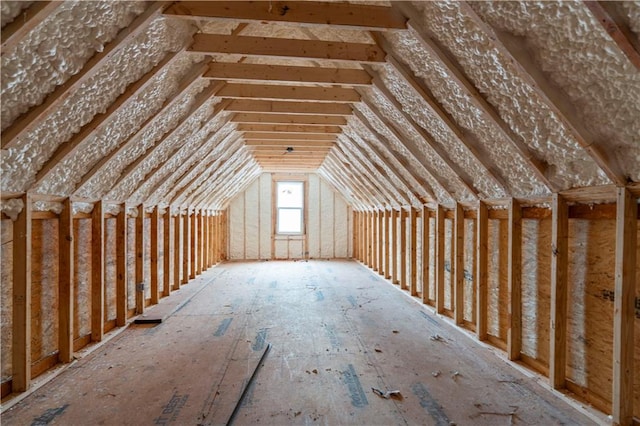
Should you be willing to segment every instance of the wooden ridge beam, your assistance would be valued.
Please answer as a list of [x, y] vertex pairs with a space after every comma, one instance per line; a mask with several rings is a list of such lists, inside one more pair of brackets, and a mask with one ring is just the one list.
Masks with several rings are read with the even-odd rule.
[[515, 68], [519, 77], [536, 93], [578, 143], [614, 184], [624, 186], [629, 180], [617, 162], [603, 149], [607, 142], [597, 140], [588, 129], [578, 110], [564, 90], [552, 84], [551, 79], [546, 77], [544, 71], [537, 66], [532, 55], [522, 48], [522, 42], [520, 38], [503, 31], [496, 30], [480, 18], [471, 7], [464, 2], [460, 2], [462, 11], [494, 42], [494, 46]]
[[638, 36], [633, 34], [623, 20], [618, 18], [615, 13], [615, 5], [607, 5], [608, 2], [600, 1], [583, 1], [584, 4], [594, 17], [608, 34], [618, 47], [635, 67], [640, 71], [640, 46], [638, 41]]
[[354, 89], [337, 87], [314, 87], [283, 85], [266, 85], [233, 83], [228, 83], [219, 92], [219, 96], [226, 98], [238, 99], [279, 100], [288, 100], [322, 102], [352, 103], [360, 101], [360, 95]]
[[271, 124], [317, 126], [342, 126], [348, 124], [345, 118], [338, 116], [314, 115], [277, 114], [251, 113], [236, 113], [231, 121], [236, 123], [257, 124]]
[[342, 133], [342, 128], [338, 126], [321, 126], [317, 125], [313, 126], [301, 125], [289, 125], [267, 124], [248, 124], [240, 123], [236, 128], [237, 131], [257, 132], [298, 133], [309, 133], [332, 134], [338, 134]]
[[213, 54], [237, 54], [249, 57], [266, 57], [289, 58], [319, 59], [341, 61], [379, 63], [385, 60], [384, 50], [374, 44], [340, 42], [330, 42], [326, 41], [244, 36], [221, 35], [198, 33], [194, 35], [193, 42], [188, 50], [194, 52]]
[[329, 68], [298, 66], [290, 66], [262, 64], [216, 62], [209, 65], [208, 71], [204, 74], [205, 78], [218, 79], [228, 81], [235, 81], [286, 82], [312, 84], [323, 84], [357, 86], [371, 84], [371, 78], [368, 73], [362, 70], [341, 68]]
[[352, 112], [351, 108], [348, 104], [342, 103], [319, 103], [286, 101], [275, 101], [242, 99], [233, 99], [225, 109], [234, 112], [254, 112], [266, 114], [270, 113], [279, 114], [316, 115], [341, 116], [349, 116]]
[[32, 30], [36, 27], [49, 16], [53, 14], [58, 7], [64, 2], [60, 1], [35, 1], [25, 9], [21, 11], [19, 15], [15, 17], [13, 21], [4, 26], [1, 32], [1, 50], [3, 54], [9, 52], [14, 49], [19, 42]]
[[[143, 134], [156, 124], [157, 118], [167, 113], [178, 100], [198, 81], [198, 77], [202, 74], [202, 67], [206, 65], [201, 63], [196, 65], [182, 80], [174, 95], [166, 100], [163, 105], [157, 113], [150, 116], [135, 133], [130, 136], [124, 142], [107, 154], [102, 157], [88, 172], [84, 174], [76, 187], [76, 193], [90, 180], [97, 174], [117, 155], [133, 145], [138, 141], [138, 137]], [[195, 98], [200, 99], [206, 96], [206, 98], [213, 96], [215, 85], [211, 85]], [[162, 60], [166, 66], [178, 57], [178, 53], [171, 53]], [[218, 88], [223, 86], [219, 84]], [[207, 99], [202, 99], [203, 102]]]
[[18, 138], [33, 125], [41, 121], [44, 116], [61, 104], [85, 82], [98, 72], [102, 65], [117, 53], [130, 40], [146, 29], [147, 25], [170, 3], [162, 1], [153, 3], [129, 25], [121, 30], [113, 40], [106, 44], [101, 52], [97, 52], [87, 61], [79, 72], [70, 77], [61, 85], [56, 87], [44, 100], [41, 104], [32, 107], [13, 122], [11, 126], [3, 131], [1, 145], [3, 150], [14, 147]]
[[163, 60], [134, 83], [130, 84], [124, 92], [118, 96], [105, 112], [96, 114], [91, 121], [83, 126], [79, 132], [74, 134], [70, 139], [60, 145], [49, 159], [44, 164], [41, 169], [37, 172], [35, 182], [32, 187], [36, 187], [47, 178], [56, 167], [76, 152], [82, 142], [96, 134], [112, 117], [118, 110], [129, 102], [149, 86], [164, 67], [164, 62]]
[[402, 15], [391, 8], [385, 6], [309, 1], [284, 1], [266, 2], [244, 1], [222, 2], [181, 1], [175, 3], [165, 11], [165, 15], [193, 19], [209, 19], [213, 20], [228, 19], [236, 21], [265, 23], [263, 22], [291, 24], [331, 26], [359, 29], [406, 29], [406, 20]]

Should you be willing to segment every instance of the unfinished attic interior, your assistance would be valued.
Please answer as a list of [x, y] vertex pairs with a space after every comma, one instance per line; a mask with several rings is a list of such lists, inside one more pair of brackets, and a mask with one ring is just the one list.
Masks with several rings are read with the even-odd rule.
[[[638, 218], [640, 190], [640, 2], [521, 2], [111, 1], [1, 1], [1, 356], [2, 422], [8, 424], [216, 424], [220, 423], [267, 424], [640, 424], [640, 276]], [[399, 390], [402, 396], [385, 399], [372, 389]]]

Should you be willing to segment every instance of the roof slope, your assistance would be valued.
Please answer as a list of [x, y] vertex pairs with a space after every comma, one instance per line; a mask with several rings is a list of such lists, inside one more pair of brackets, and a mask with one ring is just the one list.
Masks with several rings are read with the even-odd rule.
[[100, 199], [117, 204], [221, 209], [263, 171], [316, 171], [358, 209], [416, 206], [426, 203], [477, 205], [477, 201], [515, 197], [533, 200], [570, 189], [640, 182], [640, 5], [636, 2], [400, 2], [384, 3], [256, 2], [37, 2], [3, 1], [1, 7], [2, 31], [2, 155], [0, 188], [5, 200], [29, 191], [53, 202], [68, 197], [87, 204]]

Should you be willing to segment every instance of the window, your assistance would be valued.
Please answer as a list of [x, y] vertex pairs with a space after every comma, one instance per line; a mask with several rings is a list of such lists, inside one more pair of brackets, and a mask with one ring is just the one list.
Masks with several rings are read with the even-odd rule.
[[282, 181], [277, 183], [277, 234], [302, 234], [304, 225], [303, 221], [304, 195], [304, 182], [286, 182]]

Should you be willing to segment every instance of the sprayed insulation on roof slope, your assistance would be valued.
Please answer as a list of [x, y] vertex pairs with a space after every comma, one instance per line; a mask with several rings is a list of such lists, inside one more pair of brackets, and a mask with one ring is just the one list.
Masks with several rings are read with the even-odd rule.
[[27, 1], [2, 1], [0, 4], [0, 24], [4, 29], [4, 26], [14, 21], [16, 17], [22, 13], [22, 11], [29, 7], [33, 2]]
[[[635, 181], [640, 181], [640, 99], [640, 73], [622, 52], [585, 6], [579, 2], [489, 2], [483, 3], [472, 3], [472, 7], [494, 26], [525, 38], [531, 45], [538, 61], [547, 75], [567, 93], [578, 113], [583, 115], [587, 127], [594, 135], [594, 139], [601, 148], [613, 153], [625, 172]], [[640, 4], [631, 4], [625, 7], [638, 19]], [[576, 182], [585, 186], [593, 183], [588, 182]], [[636, 22], [633, 27], [637, 29], [640, 24]]]

